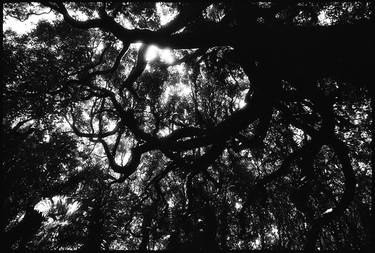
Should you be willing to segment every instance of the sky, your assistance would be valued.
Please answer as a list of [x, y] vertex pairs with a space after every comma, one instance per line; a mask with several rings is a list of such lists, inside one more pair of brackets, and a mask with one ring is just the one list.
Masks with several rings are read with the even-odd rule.
[[[12, 17], [8, 17], [4, 20], [3, 27], [3, 31], [10, 29], [20, 34], [24, 34], [30, 32], [37, 25], [40, 20], [46, 20], [48, 21], [55, 20], [62, 17], [57, 16], [52, 12], [47, 14], [37, 15], [31, 15], [28, 19], [23, 22], [17, 19]], [[160, 60], [168, 64], [171, 64], [176, 60], [172, 50], [167, 48], [160, 49], [155, 45], [150, 45], [145, 55], [146, 61], [150, 62], [160, 57]], [[66, 202], [66, 197], [62, 196], [56, 196], [52, 198], [52, 201], [48, 199], [41, 200], [35, 207], [35, 209], [44, 214], [42, 215], [47, 215], [50, 209], [59, 201]], [[160, 17], [161, 25], [168, 23], [177, 13], [169, 12], [166, 7], [159, 3], [156, 3], [157, 14], [158, 13]], [[79, 202], [73, 202], [67, 206], [68, 209], [68, 213], [74, 213], [79, 207]], [[87, 16], [83, 16], [78, 18], [82, 19], [87, 19]], [[171, 92], [168, 89], [166, 92], [167, 93]], [[43, 10], [43, 12], [48, 12], [48, 8], [46, 11]]]
[[3, 25], [3, 31], [10, 29], [20, 34], [23, 34], [28, 32], [35, 28], [38, 22], [43, 19], [48, 20], [52, 20], [58, 18], [51, 12], [47, 14], [37, 15], [33, 15], [29, 17], [26, 21], [22, 22], [12, 17], [7, 17]]
[[[29, 31], [36, 26], [39, 20], [43, 19], [50, 20], [57, 19], [56, 15], [51, 12], [47, 14], [37, 15], [33, 15], [29, 17], [29, 19], [24, 22], [22, 22], [14, 18], [10, 17], [6, 19], [3, 25], [3, 30], [10, 28], [20, 34], [23, 34]], [[163, 26], [175, 17], [177, 13], [166, 6], [160, 3], [155, 3], [157, 12], [160, 18], [161, 25]], [[330, 24], [330, 21], [326, 15], [326, 13], [323, 9], [318, 17], [321, 24], [324, 25]], [[83, 18], [84, 19], [88, 18], [85, 15]]]
[[[48, 21], [60, 18], [52, 12], [47, 14], [37, 15], [31, 15], [26, 21], [22, 22], [12, 17], [7, 17], [3, 25], [3, 30], [11, 29], [19, 34], [24, 34], [31, 31], [37, 24], [41, 20], [46, 20]], [[155, 60], [159, 55], [160, 60], [168, 64], [172, 64], [175, 60], [174, 54], [171, 50], [167, 48], [161, 49], [154, 45], [151, 45], [148, 49], [145, 56], [148, 62]], [[165, 6], [160, 3], [155, 3], [157, 12], [160, 18], [161, 25], [164, 25], [173, 19], [177, 14], [176, 12], [171, 12], [169, 8]], [[79, 14], [82, 15], [78, 18], [84, 20], [88, 18], [82, 13]], [[47, 8], [46, 11], [50, 11]]]
[[[52, 11], [51, 13], [40, 15], [33, 15], [27, 20], [23, 22], [11, 17], [5, 20], [3, 27], [3, 31], [10, 29], [20, 34], [24, 34], [32, 30], [40, 20], [53, 20], [58, 18]], [[164, 62], [168, 64], [171, 64], [176, 60], [172, 50], [167, 48], [162, 49], [157, 47], [156, 45], [150, 45], [145, 55], [146, 61], [150, 62], [154, 60], [158, 57]], [[59, 196], [55, 196], [52, 200], [46, 199], [39, 202], [35, 207], [35, 209], [45, 214], [59, 201], [66, 202], [66, 197]], [[156, 9], [161, 21], [161, 25], [168, 23], [177, 14], [168, 12], [162, 4], [156, 2]], [[175, 87], [170, 87], [164, 92], [167, 94], [172, 93], [176, 90], [183, 94], [192, 92], [189, 87], [179, 82]], [[71, 214], [79, 209], [79, 203], [75, 201], [67, 205], [68, 213]], [[322, 24], [330, 24], [324, 12], [320, 12], [319, 19]], [[239, 210], [243, 207], [240, 201], [235, 203], [235, 208]], [[277, 228], [273, 227], [271, 232], [276, 236], [277, 234]], [[255, 246], [256, 248], [260, 242], [260, 239], [256, 239]], [[239, 100], [240, 107], [244, 107], [244, 102]], [[172, 200], [167, 203], [171, 206], [174, 204]], [[330, 209], [325, 212], [333, 211]]]
[[[53, 20], [59, 17], [52, 12], [40, 15], [31, 15], [26, 21], [22, 22], [12, 17], [8, 17], [4, 20], [3, 29], [4, 31], [8, 29], [15, 31], [20, 34], [23, 34], [28, 32], [35, 28], [38, 22], [43, 19], [48, 20]], [[160, 24], [163, 26], [174, 18], [178, 13], [171, 11], [171, 9], [164, 5], [160, 3], [155, 3], [156, 10], [160, 18]], [[82, 13], [78, 13], [81, 15], [78, 17], [81, 21], [89, 18]], [[46, 8], [43, 12], [48, 12], [50, 8]], [[3, 14], [5, 17], [4, 13]]]

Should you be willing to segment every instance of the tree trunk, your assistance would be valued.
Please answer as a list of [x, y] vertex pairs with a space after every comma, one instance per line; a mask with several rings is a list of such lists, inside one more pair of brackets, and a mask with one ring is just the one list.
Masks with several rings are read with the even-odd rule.
[[101, 245], [103, 237], [102, 230], [103, 232], [103, 213], [100, 205], [99, 200], [97, 200], [94, 205], [93, 209], [91, 213], [90, 222], [88, 227], [88, 231], [87, 240], [83, 247], [84, 250], [93, 251], [100, 251], [101, 249]]

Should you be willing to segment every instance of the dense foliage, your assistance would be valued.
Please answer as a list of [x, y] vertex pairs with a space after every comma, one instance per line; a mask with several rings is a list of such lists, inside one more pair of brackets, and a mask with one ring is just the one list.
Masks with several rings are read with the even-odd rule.
[[369, 249], [374, 246], [374, 165], [374, 84], [373, 65], [375, 41], [371, 35], [374, 25], [374, 4], [364, 2], [337, 3], [226, 1], [221, 3], [199, 2], [194, 3], [116, 2], [97, 3], [93, 2], [43, 2], [37, 3], [4, 3], [3, 8], [5, 23], [16, 20], [27, 22], [31, 17], [40, 16], [35, 26], [23, 34], [13, 31], [11, 26], [3, 32], [3, 69], [1, 149], [2, 164], [1, 191], [1, 230], [5, 248], [57, 250], [66, 249], [185, 250], [242, 249]]

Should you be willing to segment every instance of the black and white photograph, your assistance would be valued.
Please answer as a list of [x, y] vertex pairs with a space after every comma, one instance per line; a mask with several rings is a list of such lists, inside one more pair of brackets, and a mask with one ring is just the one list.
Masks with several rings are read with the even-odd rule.
[[2, 2], [1, 99], [1, 236], [0, 251], [120, 251], [209, 252], [298, 251], [375, 252], [375, 190], [374, 186], [375, 154], [375, 1], [267, 1], [241, 0], [207, 1], [143, 1], [66, 2], [62, 1]]

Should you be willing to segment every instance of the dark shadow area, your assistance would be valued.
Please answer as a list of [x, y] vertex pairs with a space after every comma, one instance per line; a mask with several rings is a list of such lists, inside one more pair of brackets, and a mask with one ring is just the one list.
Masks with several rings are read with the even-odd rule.
[[255, 1], [193, 2], [41, 2], [3, 3], [1, 164], [1, 232], [3, 249], [42, 251], [78, 250], [85, 251], [241, 252], [338, 250], [370, 252], [375, 246], [374, 182], [375, 154], [374, 133], [375, 102], [374, 61], [375, 57], [374, 22], [374, 2], [259, 2]]

